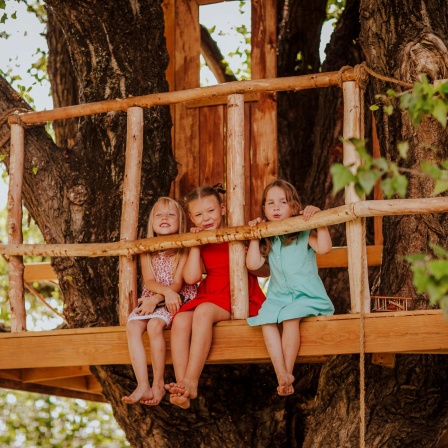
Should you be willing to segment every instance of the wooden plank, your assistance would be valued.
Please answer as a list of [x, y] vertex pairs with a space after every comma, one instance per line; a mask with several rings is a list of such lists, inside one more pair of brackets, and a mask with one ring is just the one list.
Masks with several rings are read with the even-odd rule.
[[37, 384], [58, 388], [69, 390], [85, 392], [90, 392], [88, 388], [88, 382], [86, 376], [82, 376], [80, 377], [74, 377], [70, 378], [60, 379], [41, 381]]
[[[174, 57], [175, 75], [175, 91], [199, 87], [200, 65], [200, 33], [198, 4], [194, 1], [175, 1], [175, 53]], [[179, 198], [185, 196], [192, 189], [198, 186], [199, 172], [199, 116], [198, 109], [187, 109], [185, 104], [177, 104], [174, 109], [174, 155], [178, 164], [178, 174], [174, 182], [174, 196]]]
[[29, 283], [33, 282], [52, 281], [58, 281], [57, 276], [52, 267], [50, 262], [40, 262], [36, 263], [31, 263], [25, 264], [24, 275], [24, 281]]
[[[227, 105], [227, 96], [221, 96], [219, 97], [214, 97], [194, 100], [190, 101], [185, 104], [188, 109], [193, 108], [201, 108], [210, 106], [221, 105]], [[244, 97], [244, 102], [255, 102], [259, 100], [259, 93], [247, 93], [243, 95]]]
[[80, 391], [75, 391], [54, 387], [38, 384], [28, 383], [0, 378], [0, 387], [6, 389], [26, 391], [43, 394], [59, 396], [69, 398], [83, 399], [89, 401], [108, 403], [108, 402], [102, 395], [91, 392], [87, 393]]
[[[347, 247], [333, 247], [331, 252], [327, 254], [321, 255], [316, 253], [316, 257], [317, 263], [319, 268], [331, 268], [348, 267], [348, 258]], [[382, 255], [383, 245], [377, 246], [366, 246], [367, 258], [367, 262], [368, 266], [380, 266], [382, 262]]]
[[[259, 101], [251, 104], [251, 180], [252, 184], [251, 193], [251, 217], [259, 216], [262, 192], [267, 184], [277, 178], [278, 174], [277, 131], [277, 106], [275, 93], [261, 93]], [[252, 0], [251, 71], [252, 80], [276, 77], [276, 0], [266, 1]]]
[[[372, 111], [371, 115], [372, 119], [372, 147], [373, 157], [377, 158], [381, 156], [379, 141], [376, 128], [376, 122], [373, 111]], [[384, 219], [380, 216], [376, 216], [374, 219], [374, 245], [383, 245], [382, 221]], [[383, 197], [383, 192], [380, 186], [381, 181], [379, 179], [374, 186], [374, 200], [382, 200], [384, 196]]]
[[395, 363], [396, 357], [394, 353], [373, 353], [372, 356], [372, 364], [375, 364], [388, 367], [390, 368], [394, 368], [395, 367]]
[[224, 135], [224, 109], [221, 105], [215, 107], [203, 108], [199, 110], [199, 127], [200, 131], [199, 142], [199, 159], [196, 161], [199, 168], [199, 178], [195, 181], [202, 185], [212, 185], [225, 182], [225, 161], [224, 150], [225, 146]]
[[[55, 367], [79, 365], [130, 364], [125, 328], [121, 327], [103, 327], [71, 330], [63, 330], [40, 332], [25, 332], [0, 335], [0, 369]], [[448, 324], [441, 310], [365, 314], [365, 353], [448, 353]], [[359, 354], [359, 314], [333, 316], [304, 318], [301, 325], [301, 334], [302, 340], [299, 357], [317, 357], [341, 354]], [[249, 327], [245, 321], [235, 320], [220, 323], [215, 326], [213, 344], [207, 363], [227, 363], [270, 362], [260, 327]], [[164, 332], [167, 344], [167, 362], [171, 364], [170, 341], [170, 330]], [[145, 340], [147, 355], [150, 360], [149, 343]]]
[[24, 382], [30, 382], [39, 383], [44, 381], [69, 378], [81, 376], [85, 376], [92, 375], [88, 366], [73, 366], [71, 367], [57, 367], [45, 368], [35, 369], [37, 368], [23, 369], [21, 372], [21, 380]]

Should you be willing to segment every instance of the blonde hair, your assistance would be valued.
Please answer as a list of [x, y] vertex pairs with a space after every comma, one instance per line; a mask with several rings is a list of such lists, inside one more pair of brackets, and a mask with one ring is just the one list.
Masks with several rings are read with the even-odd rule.
[[[266, 186], [263, 192], [261, 206], [261, 215], [264, 220], [267, 220], [264, 210], [267, 195], [270, 189], [277, 187], [281, 188], [285, 193], [286, 201], [291, 208], [292, 214], [291, 216], [298, 216], [302, 206], [301, 205], [300, 199], [296, 189], [292, 184], [282, 179], [279, 179], [272, 182]], [[272, 246], [271, 238], [263, 238], [260, 242], [260, 251], [263, 256], [267, 256], [271, 250]], [[285, 245], [290, 245], [298, 236], [300, 231], [282, 236], [282, 243]]]
[[[179, 223], [178, 234], [187, 232], [186, 231], [187, 222], [185, 213], [181, 205], [177, 201], [171, 198], [163, 196], [158, 198], [152, 208], [148, 219], [147, 232], [147, 237], [150, 238], [156, 236], [154, 229], [154, 220], [155, 210], [157, 205], [167, 206], [171, 204], [176, 208], [178, 215]], [[183, 247], [178, 249], [173, 249], [175, 258], [173, 268], [173, 275], [176, 270], [180, 259], [185, 250]], [[154, 271], [152, 263], [152, 254], [149, 252], [145, 254], [149, 267], [154, 275]]]

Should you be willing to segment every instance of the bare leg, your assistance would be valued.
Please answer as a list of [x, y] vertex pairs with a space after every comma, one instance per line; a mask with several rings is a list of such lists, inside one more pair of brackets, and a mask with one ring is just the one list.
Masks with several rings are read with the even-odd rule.
[[153, 372], [153, 381], [152, 388], [153, 398], [148, 400], [143, 399], [139, 401], [146, 405], [158, 405], [166, 392], [164, 386], [164, 375], [166, 355], [166, 351], [165, 340], [163, 332], [164, 328], [166, 328], [166, 324], [164, 320], [159, 318], [153, 318], [148, 322], [147, 329], [151, 350], [151, 360]]
[[293, 375], [287, 371], [282, 345], [282, 337], [277, 324], [266, 324], [261, 326], [266, 346], [270, 356], [277, 378], [279, 386], [277, 387], [278, 395], [291, 395], [294, 391], [292, 384], [294, 380]]
[[[185, 311], [185, 312], [178, 313], [173, 321], [171, 332], [171, 348], [174, 371], [176, 377], [176, 381], [180, 381], [184, 377], [187, 367], [190, 348], [190, 344], [192, 328], [192, 324], [194, 311]], [[171, 393], [171, 389], [176, 383], [165, 384], [165, 389]]]
[[134, 404], [141, 400], [149, 400], [153, 399], [153, 393], [150, 387], [149, 382], [148, 375], [146, 354], [142, 338], [142, 336], [146, 329], [147, 324], [147, 320], [133, 320], [127, 323], [126, 330], [128, 342], [128, 347], [133, 368], [138, 383], [137, 387], [131, 395], [122, 397], [122, 401], [128, 404]]
[[213, 324], [217, 322], [230, 319], [230, 313], [216, 305], [211, 303], [203, 303], [195, 309], [193, 316], [192, 329], [192, 334], [187, 368], [184, 376], [171, 391], [173, 395], [170, 397], [170, 401], [174, 404], [182, 408], [189, 408], [191, 399], [197, 398], [199, 379], [211, 347], [212, 339]]
[[300, 323], [301, 319], [291, 319], [283, 322], [282, 345], [286, 368], [288, 373], [292, 374], [296, 361], [300, 346]]

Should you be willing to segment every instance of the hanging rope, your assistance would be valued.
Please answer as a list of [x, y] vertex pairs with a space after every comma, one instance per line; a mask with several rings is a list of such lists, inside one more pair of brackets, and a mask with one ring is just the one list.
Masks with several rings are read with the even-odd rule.
[[413, 89], [413, 84], [398, 80], [394, 78], [388, 77], [380, 74], [369, 68], [365, 61], [360, 64], [356, 65], [354, 68], [350, 66], [343, 66], [338, 72], [338, 84], [342, 89], [343, 82], [342, 77], [344, 72], [354, 69], [354, 77], [356, 81], [360, 88], [365, 89], [369, 81], [369, 75], [386, 82], [393, 83], [401, 86], [407, 89]]
[[364, 310], [362, 305], [360, 315], [360, 448], [365, 448], [365, 329]]

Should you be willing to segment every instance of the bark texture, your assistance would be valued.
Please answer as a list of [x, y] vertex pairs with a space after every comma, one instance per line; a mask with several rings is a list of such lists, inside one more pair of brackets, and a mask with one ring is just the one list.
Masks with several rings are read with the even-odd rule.
[[[285, 398], [278, 397], [272, 365], [237, 365], [205, 366], [201, 379], [199, 396], [187, 412], [171, 406], [166, 396], [159, 407], [127, 406], [120, 399], [136, 387], [131, 366], [98, 366], [92, 368], [114, 410], [115, 415], [133, 447], [351, 447], [359, 445], [359, 368], [357, 356], [334, 357], [322, 365], [296, 365], [295, 395]], [[40, 126], [26, 131], [24, 201], [48, 242], [98, 242], [119, 240], [126, 118], [122, 112], [82, 118], [74, 131], [61, 132], [57, 147]], [[136, 0], [129, 2], [74, 0], [47, 0], [52, 22], [49, 34], [61, 26], [79, 88], [75, 97], [73, 82], [63, 85], [54, 68], [52, 81], [62, 107], [73, 101], [89, 102], [168, 90], [165, 78], [167, 56], [163, 34], [163, 16], [159, 0]], [[327, 57], [321, 69], [327, 71], [358, 63], [365, 57], [371, 67], [383, 74], [413, 81], [422, 71], [433, 77], [446, 77], [447, 7], [443, 0], [402, 2], [396, 1], [362, 2], [359, 16], [359, 0], [349, 0], [327, 50]], [[367, 447], [434, 447], [447, 422], [447, 356], [398, 356], [395, 370], [373, 365], [366, 359]], [[335, 88], [300, 96], [279, 98], [279, 134], [296, 133], [280, 141], [282, 176], [295, 183], [306, 202], [325, 207], [335, 206], [341, 198], [330, 198], [329, 166], [341, 158], [342, 108], [340, 89]], [[63, 259], [53, 260], [64, 296], [66, 317], [72, 327], [117, 325], [117, 259]], [[408, 251], [426, 250], [430, 241], [446, 246], [447, 217], [433, 216], [429, 218], [390, 218], [385, 221], [385, 252], [383, 268], [375, 289], [379, 292], [413, 294], [409, 271], [400, 256]], [[318, 71], [318, 35], [324, 16], [324, 2], [280, 1], [279, 76]], [[167, 107], [145, 111], [145, 138], [139, 232], [142, 237], [150, 207], [157, 195], [167, 194], [177, 168], [170, 149], [171, 121]], [[424, 140], [442, 149], [436, 157], [447, 158], [447, 133], [429, 119], [415, 133], [405, 114], [389, 117], [377, 111], [378, 130], [383, 154], [397, 160], [396, 142], [409, 138], [412, 156], [406, 167], [414, 167], [429, 152], [418, 144]], [[348, 297], [346, 271], [326, 286], [340, 313], [346, 311]], [[0, 111], [28, 107], [0, 77]], [[59, 38], [49, 42], [55, 66], [66, 63], [59, 53], [66, 52]], [[411, 178], [411, 197], [428, 194], [430, 186]], [[8, 154], [7, 125], [0, 125], [1, 152]], [[369, 92], [370, 98], [390, 87], [373, 79]], [[344, 242], [342, 229], [333, 235], [336, 244]], [[175, 379], [171, 368], [167, 369], [166, 381]], [[356, 44], [361, 26], [361, 46]], [[427, 305], [423, 296], [419, 303]]]

